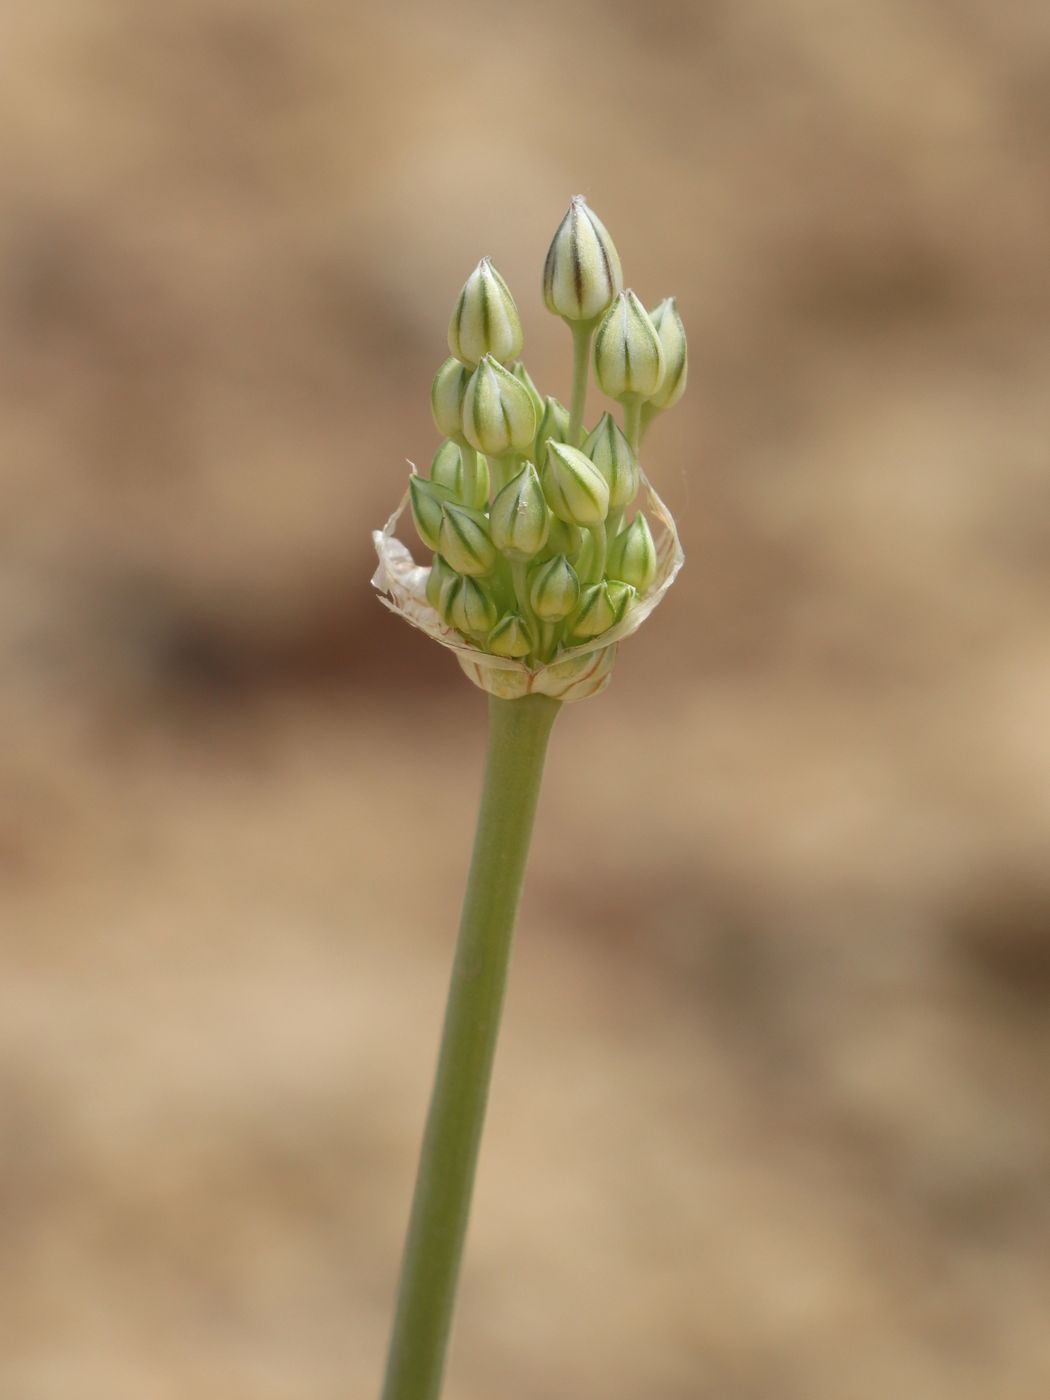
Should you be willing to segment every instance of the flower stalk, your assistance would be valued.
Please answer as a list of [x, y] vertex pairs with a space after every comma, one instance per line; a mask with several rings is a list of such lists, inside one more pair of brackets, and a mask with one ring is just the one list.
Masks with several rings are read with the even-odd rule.
[[510, 701], [490, 696], [490, 730], [484, 784], [433, 1092], [425, 1131], [403, 1263], [382, 1400], [436, 1400], [440, 1393], [502, 1006], [514, 928], [550, 732], [561, 704], [548, 696], [534, 695]]

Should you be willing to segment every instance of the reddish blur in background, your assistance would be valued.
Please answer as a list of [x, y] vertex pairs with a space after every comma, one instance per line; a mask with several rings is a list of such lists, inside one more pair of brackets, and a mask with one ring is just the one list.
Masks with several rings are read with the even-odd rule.
[[691, 390], [647, 440], [646, 467], [681, 524], [688, 564], [667, 602], [621, 651], [612, 689], [558, 719], [519, 935], [448, 1380], [449, 1400], [1043, 1400], [1050, 1391], [1050, 1129], [1046, 1092], [1050, 994], [1050, 257], [1050, 8], [1023, 0], [702, 3], [354, 6], [269, 0], [43, 0], [0, 8], [0, 530], [2, 1294], [2, 1400], [362, 1400], [376, 1393], [479, 785], [486, 706], [449, 656], [385, 612], [372, 592], [370, 535], [437, 444], [427, 401], [456, 293], [480, 255], [490, 254], [518, 296], [531, 372], [545, 391], [568, 395], [569, 337], [539, 298], [541, 260], [570, 195], [582, 191], [616, 237], [629, 282], [649, 305], [674, 291], [691, 337]]

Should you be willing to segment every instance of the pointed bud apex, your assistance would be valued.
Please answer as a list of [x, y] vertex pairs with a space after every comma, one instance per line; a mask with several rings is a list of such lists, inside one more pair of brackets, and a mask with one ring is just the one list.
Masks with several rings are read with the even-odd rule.
[[444, 507], [454, 502], [453, 494], [443, 486], [414, 474], [409, 477], [409, 488], [412, 516], [420, 538], [428, 549], [438, 552], [438, 542]]
[[522, 468], [496, 496], [489, 511], [489, 522], [492, 538], [498, 549], [508, 558], [514, 560], [531, 560], [542, 549], [548, 537], [550, 516], [538, 474], [532, 462], [526, 462]]
[[594, 463], [609, 485], [610, 510], [623, 510], [633, 499], [637, 492], [640, 479], [638, 465], [627, 439], [607, 411], [584, 443], [582, 450]]
[[549, 438], [562, 443], [568, 438], [569, 420], [569, 411], [556, 399], [548, 396], [544, 404], [537, 431], [536, 466], [541, 469], [546, 463], [546, 443]]
[[570, 635], [573, 640], [584, 640], [595, 637], [608, 630], [616, 622], [616, 610], [608, 594], [605, 581], [585, 587], [582, 591], [579, 608], [570, 625]]
[[447, 503], [444, 508], [438, 539], [438, 551], [457, 573], [469, 576], [481, 576], [491, 572], [496, 562], [497, 552], [488, 529], [488, 523], [483, 513]]
[[464, 396], [462, 430], [468, 442], [479, 451], [491, 456], [531, 450], [536, 430], [536, 417], [529, 390], [493, 357], [486, 355], [470, 377]]
[[608, 577], [630, 585], [640, 593], [648, 589], [656, 577], [657, 559], [653, 538], [645, 516], [639, 511], [630, 525], [615, 538], [609, 548], [606, 570]]
[[497, 615], [496, 605], [487, 590], [472, 577], [462, 577], [449, 589], [447, 597], [448, 621], [458, 631], [469, 634], [487, 633], [494, 625]]
[[609, 488], [604, 478], [588, 457], [577, 448], [547, 440], [547, 457], [543, 480], [544, 489], [550, 508], [558, 518], [568, 523], [583, 526], [597, 524], [605, 519], [609, 506]]
[[533, 648], [534, 640], [524, 620], [517, 613], [508, 613], [502, 617], [487, 637], [486, 650], [498, 656], [517, 659], [525, 657]]
[[684, 327], [673, 296], [660, 303], [650, 314], [664, 350], [665, 360], [664, 378], [656, 393], [650, 396], [649, 402], [654, 409], [662, 411], [672, 407], [682, 396], [686, 388], [688, 368], [687, 344]]
[[601, 315], [610, 305], [623, 284], [620, 260], [611, 238], [601, 221], [588, 207], [582, 196], [575, 196], [554, 237], [546, 257], [543, 278], [544, 301], [551, 312], [571, 321], [590, 321]]
[[564, 555], [559, 555], [532, 570], [529, 576], [529, 597], [532, 608], [541, 621], [552, 623], [559, 622], [571, 614], [578, 604], [580, 593], [580, 583], [577, 573]]
[[525, 386], [529, 393], [538, 422], [543, 412], [543, 400], [524, 363], [518, 359], [511, 368], [514, 377]]
[[459, 578], [440, 555], [435, 555], [427, 580], [425, 594], [428, 602], [444, 621], [448, 620], [447, 614], [448, 592], [450, 588]]
[[648, 314], [633, 291], [627, 290], [619, 295], [599, 326], [595, 341], [594, 361], [597, 378], [602, 389], [609, 397], [621, 402], [633, 398], [649, 398], [659, 391], [664, 371], [664, 352], [660, 338]]
[[448, 341], [452, 355], [473, 369], [487, 353], [503, 363], [519, 355], [523, 342], [522, 330], [516, 306], [507, 285], [488, 258], [483, 258], [464, 286], [449, 326]]
[[470, 373], [456, 358], [449, 358], [439, 369], [432, 384], [431, 397], [432, 415], [439, 432], [444, 436], [453, 438], [461, 436], [463, 432], [462, 414], [464, 397]]
[[477, 466], [473, 499], [467, 500], [465, 494], [465, 476], [462, 449], [453, 440], [446, 439], [434, 456], [431, 467], [430, 480], [446, 488], [455, 502], [476, 509], [481, 509], [487, 504], [489, 489], [489, 474], [486, 458], [476, 454]]
[[637, 597], [635, 587], [620, 581], [606, 580], [606, 592], [614, 614], [614, 624], [621, 621], [629, 605]]

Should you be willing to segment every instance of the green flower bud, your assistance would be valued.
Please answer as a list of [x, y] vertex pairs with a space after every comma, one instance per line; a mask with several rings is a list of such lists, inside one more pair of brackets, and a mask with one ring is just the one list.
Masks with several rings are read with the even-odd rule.
[[409, 478], [409, 490], [412, 516], [421, 540], [427, 548], [433, 551], [439, 551], [438, 539], [440, 532], [444, 507], [449, 504], [454, 503], [455, 499], [450, 491], [442, 485], [413, 474]]
[[633, 500], [637, 492], [640, 478], [638, 464], [626, 437], [607, 411], [584, 443], [582, 450], [593, 462], [605, 479], [609, 487], [610, 510], [622, 510]]
[[597, 524], [604, 520], [609, 508], [609, 488], [603, 476], [584, 453], [573, 447], [555, 442], [551, 439], [546, 442], [547, 456], [543, 479], [544, 490], [551, 509], [558, 518], [568, 523], [583, 526]]
[[547, 252], [543, 276], [543, 293], [546, 306], [553, 313], [571, 321], [591, 321], [605, 312], [623, 285], [620, 260], [611, 238], [601, 221], [588, 207], [582, 196], [574, 196]]
[[574, 560], [574, 566], [581, 580], [590, 579], [595, 561], [595, 544], [592, 532], [584, 533], [577, 553]]
[[688, 368], [687, 344], [684, 327], [673, 296], [662, 301], [649, 315], [661, 340], [665, 356], [665, 369], [663, 381], [655, 394], [650, 396], [649, 403], [656, 410], [666, 410], [678, 402], [686, 388]]
[[630, 585], [639, 592], [643, 592], [650, 587], [656, 576], [657, 564], [656, 549], [649, 526], [644, 515], [639, 511], [631, 524], [614, 539], [609, 548], [606, 570], [608, 577]]
[[503, 616], [490, 633], [486, 642], [486, 650], [498, 656], [519, 659], [527, 656], [534, 646], [534, 640], [523, 618], [515, 613], [508, 613]]
[[425, 592], [427, 600], [443, 621], [448, 621], [448, 591], [460, 577], [446, 562], [440, 555], [435, 555], [427, 580]]
[[543, 412], [543, 400], [523, 361], [517, 360], [511, 368], [514, 377], [525, 386], [529, 393], [538, 422]]
[[460, 437], [463, 432], [463, 402], [470, 373], [456, 358], [449, 358], [442, 364], [433, 381], [431, 392], [432, 415], [439, 432], [446, 437]]
[[536, 465], [540, 470], [546, 463], [546, 445], [548, 438], [561, 443], [567, 439], [569, 426], [569, 412], [557, 399], [548, 396], [543, 406], [536, 437]]
[[438, 539], [437, 550], [457, 573], [472, 577], [490, 573], [496, 563], [497, 553], [484, 514], [453, 504], [445, 504]]
[[622, 401], [633, 398], [648, 398], [659, 392], [664, 372], [664, 351], [660, 337], [648, 314], [633, 291], [628, 290], [620, 293], [598, 328], [595, 343], [594, 360], [597, 377], [602, 390], [612, 399]]
[[447, 597], [448, 619], [451, 626], [463, 633], [488, 633], [493, 626], [498, 615], [495, 603], [487, 590], [472, 577], [463, 577], [450, 587]]
[[503, 363], [520, 354], [523, 342], [522, 328], [513, 298], [504, 280], [487, 257], [482, 259], [464, 286], [449, 326], [448, 343], [453, 355], [473, 369], [487, 353]]
[[637, 595], [634, 587], [620, 581], [606, 580], [606, 592], [614, 614], [614, 624], [621, 621], [630, 603]]
[[462, 449], [453, 440], [446, 439], [433, 458], [429, 480], [445, 487], [451, 494], [455, 502], [476, 509], [482, 509], [487, 504], [489, 489], [489, 476], [487, 460], [478, 454], [474, 498], [469, 500], [465, 496], [465, 478]]
[[470, 377], [463, 402], [462, 430], [468, 442], [479, 451], [491, 456], [500, 455], [512, 451], [525, 452], [531, 449], [536, 431], [536, 415], [528, 389], [493, 357], [486, 355]]
[[529, 576], [529, 599], [534, 612], [541, 621], [552, 623], [561, 621], [572, 613], [578, 604], [580, 593], [580, 583], [577, 573], [564, 555], [559, 555], [533, 569]]
[[607, 585], [603, 581], [583, 588], [581, 595], [579, 608], [570, 625], [570, 637], [575, 640], [584, 640], [595, 637], [608, 630], [616, 621], [616, 609], [608, 593]]
[[496, 496], [489, 511], [489, 525], [493, 541], [503, 554], [513, 560], [529, 560], [541, 551], [548, 537], [550, 516], [538, 474], [532, 462], [526, 462], [522, 468]]

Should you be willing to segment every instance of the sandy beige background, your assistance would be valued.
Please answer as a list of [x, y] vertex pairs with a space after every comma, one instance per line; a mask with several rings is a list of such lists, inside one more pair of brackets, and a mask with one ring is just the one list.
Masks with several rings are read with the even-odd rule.
[[427, 399], [454, 296], [479, 256], [489, 253], [517, 292], [534, 378], [566, 395], [569, 340], [539, 301], [540, 261], [569, 195], [582, 190], [614, 232], [631, 285], [650, 303], [674, 290], [691, 335], [692, 390], [651, 436], [645, 466], [678, 515], [689, 560], [669, 601], [622, 652], [611, 691], [559, 719], [518, 944], [447, 1394], [461, 1400], [1044, 1400], [1050, 1389], [1047, 1055], [1050, 1050], [1050, 258], [1050, 9], [1024, 0], [877, 0], [484, 6], [280, 4], [273, 0], [40, 0], [0, 6], [0, 948], [1, 1400], [350, 1400], [375, 1396], [480, 775], [485, 705], [448, 657], [385, 613], [370, 592], [370, 532], [436, 445]]

